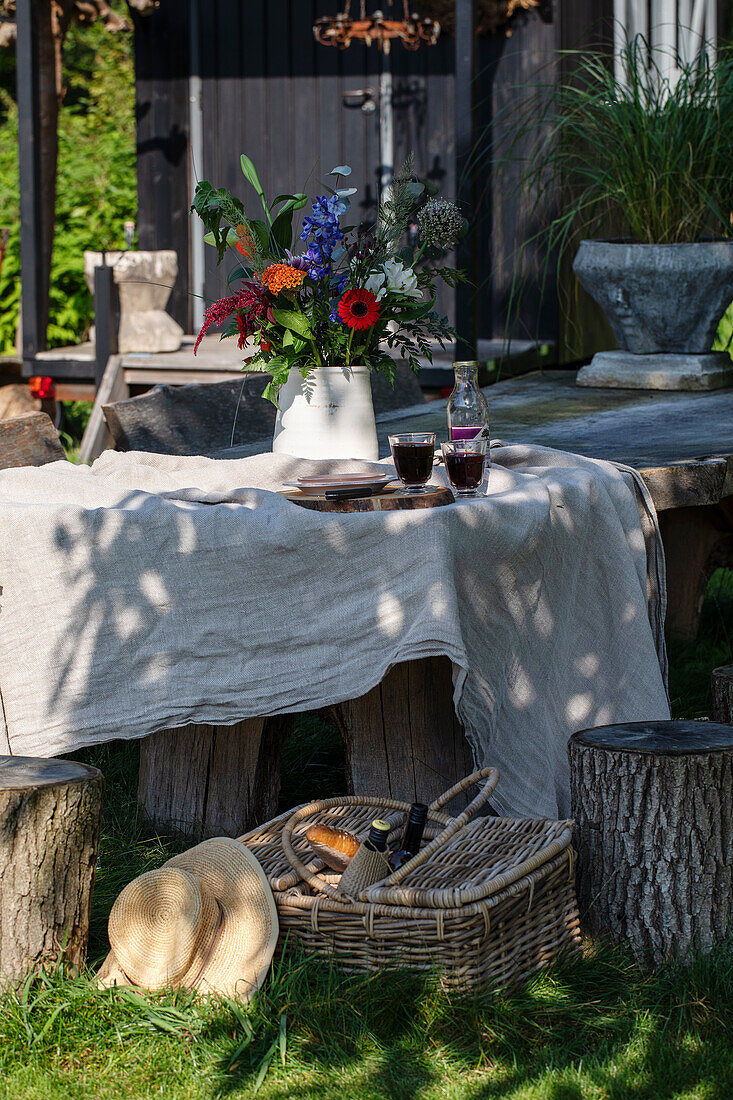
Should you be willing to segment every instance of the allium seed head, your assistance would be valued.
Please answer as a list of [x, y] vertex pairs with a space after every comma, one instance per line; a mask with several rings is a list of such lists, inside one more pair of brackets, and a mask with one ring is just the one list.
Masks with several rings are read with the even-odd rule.
[[422, 241], [426, 244], [448, 250], [452, 249], [461, 233], [463, 226], [463, 218], [455, 204], [445, 199], [432, 199], [426, 203], [417, 216]]

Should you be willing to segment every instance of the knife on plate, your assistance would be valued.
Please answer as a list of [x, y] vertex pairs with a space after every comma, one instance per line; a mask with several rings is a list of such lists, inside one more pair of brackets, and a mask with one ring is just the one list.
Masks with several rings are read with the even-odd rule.
[[346, 489], [328, 490], [325, 493], [325, 499], [335, 501], [370, 497], [374, 493], [372, 487], [359, 487]]

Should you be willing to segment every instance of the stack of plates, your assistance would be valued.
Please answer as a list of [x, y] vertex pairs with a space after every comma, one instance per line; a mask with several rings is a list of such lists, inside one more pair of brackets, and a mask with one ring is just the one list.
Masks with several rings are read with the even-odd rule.
[[321, 496], [328, 490], [344, 490], [369, 488], [376, 492], [395, 480], [394, 475], [384, 474], [367, 473], [363, 474], [350, 474], [328, 475], [301, 477], [294, 481], [283, 483], [288, 487], [298, 489], [304, 496]]

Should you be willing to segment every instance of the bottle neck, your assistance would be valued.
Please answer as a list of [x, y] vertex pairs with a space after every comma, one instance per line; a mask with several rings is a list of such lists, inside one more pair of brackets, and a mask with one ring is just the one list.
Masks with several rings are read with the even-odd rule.
[[372, 822], [369, 834], [368, 840], [374, 847], [377, 851], [386, 852], [386, 846], [390, 828], [389, 824], [380, 820]]
[[428, 808], [425, 804], [415, 803], [412, 807], [410, 811], [405, 829], [401, 847], [402, 849], [410, 852], [414, 855], [418, 852], [426, 824]]
[[469, 362], [454, 364], [454, 373], [456, 386], [465, 385], [470, 385], [478, 388], [478, 363]]

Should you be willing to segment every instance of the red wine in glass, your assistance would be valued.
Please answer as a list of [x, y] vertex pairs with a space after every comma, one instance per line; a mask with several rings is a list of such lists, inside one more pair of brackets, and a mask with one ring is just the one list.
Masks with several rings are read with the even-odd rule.
[[409, 493], [418, 493], [423, 491], [432, 474], [435, 444], [435, 433], [401, 433], [389, 437], [392, 455], [397, 475]]
[[484, 467], [487, 443], [486, 438], [478, 438], [450, 441], [443, 444], [442, 449], [447, 474], [452, 487], [458, 496], [475, 496], [484, 481]]
[[452, 486], [459, 492], [475, 490], [480, 486], [483, 480], [484, 464], [484, 457], [483, 453], [463, 452], [456, 452], [446, 455], [445, 462], [447, 473]]

